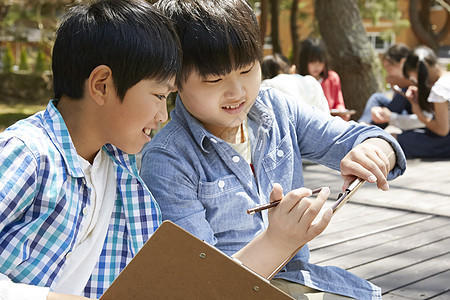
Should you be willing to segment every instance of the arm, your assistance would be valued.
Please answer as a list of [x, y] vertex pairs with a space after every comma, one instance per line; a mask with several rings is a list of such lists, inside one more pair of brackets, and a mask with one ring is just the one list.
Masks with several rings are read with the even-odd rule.
[[[406, 160], [403, 151], [397, 141], [390, 134], [375, 126], [368, 126], [360, 125], [354, 122], [344, 122], [338, 118], [328, 119], [304, 108], [299, 108], [297, 112], [293, 110], [297, 134], [298, 143], [302, 157], [341, 171], [344, 181], [344, 190], [355, 177], [360, 177], [369, 182], [377, 182], [378, 188], [387, 189], [387, 179], [392, 179], [402, 174], [406, 167]], [[393, 161], [389, 162], [387, 158], [390, 154]]]
[[436, 134], [441, 136], [445, 136], [449, 134], [449, 129], [448, 102], [438, 102], [433, 103], [435, 112], [434, 119], [426, 115], [421, 109], [418, 103], [418, 89], [414, 86], [410, 86], [406, 93], [407, 98], [410, 102], [412, 106], [412, 110], [417, 116], [420, 121], [424, 123], [427, 128]]

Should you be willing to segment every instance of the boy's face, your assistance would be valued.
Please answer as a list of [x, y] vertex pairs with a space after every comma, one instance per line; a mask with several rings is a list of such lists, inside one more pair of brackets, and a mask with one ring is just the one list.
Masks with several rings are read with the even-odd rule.
[[126, 93], [123, 102], [116, 96], [105, 109], [101, 123], [103, 134], [108, 137], [107, 142], [112, 144], [128, 154], [133, 154], [137, 153], [143, 148], [144, 144], [150, 141], [150, 135], [151, 131], [157, 129], [159, 122], [165, 122], [167, 118], [166, 96], [173, 90], [174, 82], [174, 78], [169, 81], [163, 83], [152, 80], [144, 79], [129, 89]]
[[232, 140], [233, 133], [241, 124], [246, 117], [258, 94], [261, 80], [261, 71], [259, 61], [255, 60], [255, 62], [239, 69], [234, 70], [227, 74], [222, 76], [211, 75], [204, 78], [193, 70], [184, 83], [182, 90], [179, 94], [187, 110], [206, 127], [214, 135], [227, 141]]

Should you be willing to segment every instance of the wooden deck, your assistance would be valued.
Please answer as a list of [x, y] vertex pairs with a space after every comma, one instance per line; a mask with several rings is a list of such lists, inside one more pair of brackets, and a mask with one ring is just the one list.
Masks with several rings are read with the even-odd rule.
[[[375, 184], [365, 183], [349, 202], [337, 212], [324, 233], [309, 243], [311, 250], [311, 262], [321, 265], [335, 265], [346, 269], [368, 280], [381, 287], [383, 292], [383, 299], [450, 299], [450, 160], [438, 161], [408, 160], [407, 170], [404, 175], [390, 182], [390, 190], [386, 192], [377, 190]], [[342, 180], [339, 173], [319, 165], [308, 165], [304, 167], [305, 185], [311, 188], [330, 185], [332, 197], [336, 197], [341, 190]]]

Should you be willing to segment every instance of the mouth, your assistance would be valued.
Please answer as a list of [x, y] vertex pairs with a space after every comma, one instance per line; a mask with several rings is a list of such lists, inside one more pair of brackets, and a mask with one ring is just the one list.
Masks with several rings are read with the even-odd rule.
[[228, 112], [233, 113], [238, 113], [243, 109], [245, 101], [242, 102], [238, 104], [232, 105], [228, 105], [222, 106], [222, 110], [223, 109]]
[[151, 128], [145, 128], [142, 130], [145, 135], [150, 138], [150, 137], [152, 130]]

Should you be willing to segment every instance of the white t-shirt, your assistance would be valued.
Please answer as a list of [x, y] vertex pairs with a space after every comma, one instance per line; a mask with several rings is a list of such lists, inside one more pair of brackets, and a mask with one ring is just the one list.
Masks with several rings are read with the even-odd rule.
[[439, 78], [432, 87], [428, 98], [428, 102], [436, 103], [440, 103], [449, 102], [448, 106], [449, 114], [449, 125], [450, 123], [450, 72], [447, 72]]

